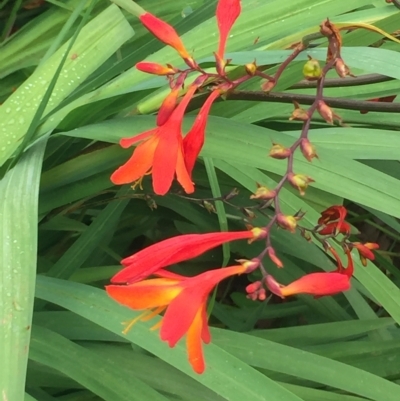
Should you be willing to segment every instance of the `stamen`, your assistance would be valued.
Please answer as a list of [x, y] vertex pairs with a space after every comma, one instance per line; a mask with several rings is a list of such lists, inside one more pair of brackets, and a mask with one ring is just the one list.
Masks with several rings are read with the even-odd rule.
[[150, 320], [162, 312], [166, 309], [166, 306], [159, 306], [150, 313], [142, 318], [141, 321], [146, 321]]
[[135, 323], [136, 323], [144, 317], [150, 313], [151, 315], [151, 310], [147, 310], [145, 311], [135, 318], [129, 321], [121, 323], [126, 326], [122, 333], [126, 335], [128, 333]]

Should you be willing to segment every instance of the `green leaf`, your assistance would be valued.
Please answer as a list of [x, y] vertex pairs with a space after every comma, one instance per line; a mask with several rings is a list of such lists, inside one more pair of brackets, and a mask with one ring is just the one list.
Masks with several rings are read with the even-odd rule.
[[[300, 399], [260, 373], [223, 351], [218, 347], [212, 344], [205, 347], [205, 351], [208, 368], [204, 374], [198, 375], [193, 372], [188, 365], [184, 347], [181, 343], [171, 350], [159, 340], [157, 333], [147, 330], [154, 322], [149, 324], [140, 323], [126, 335], [127, 339], [156, 355], [162, 359], [195, 379], [215, 392], [230, 401], [241, 401], [250, 397], [255, 401], [264, 401], [264, 394], [267, 392], [271, 398], [277, 401], [299, 401]], [[139, 314], [119, 305], [107, 297], [104, 292], [94, 288], [90, 289], [85, 285], [73, 283], [47, 277], [38, 277], [36, 292], [37, 297], [64, 307], [96, 323], [121, 336], [125, 337], [121, 332], [121, 322], [131, 319]]]
[[[157, 401], [165, 401], [169, 400], [119, 366], [100, 356], [70, 341], [58, 334], [47, 329], [35, 326], [32, 332], [32, 338], [29, 358], [44, 365], [51, 367], [61, 372], [71, 378], [102, 398], [106, 401], [124, 401], [150, 399]], [[136, 391], [131, 391], [133, 387]]]
[[36, 274], [38, 207], [38, 191], [41, 167], [46, 141], [42, 141], [25, 153], [14, 168], [10, 169], [0, 182], [0, 225], [1, 229], [0, 244], [0, 263], [2, 272], [0, 278], [0, 387], [3, 400], [20, 401], [24, 399], [25, 380], [29, 346]]

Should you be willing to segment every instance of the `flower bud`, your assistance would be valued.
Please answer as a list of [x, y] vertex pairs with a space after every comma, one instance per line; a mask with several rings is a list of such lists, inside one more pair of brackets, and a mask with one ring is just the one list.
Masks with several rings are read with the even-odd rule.
[[272, 262], [276, 264], [278, 268], [282, 268], [283, 267], [283, 263], [282, 262], [276, 255], [274, 248], [270, 247], [268, 247], [267, 250], [268, 255]]
[[313, 158], [318, 158], [318, 156], [315, 148], [307, 138], [303, 138], [300, 143], [300, 149], [304, 157], [310, 162], [311, 162]]
[[291, 185], [299, 190], [301, 196], [304, 196], [305, 192], [305, 191], [310, 183], [315, 182], [311, 177], [301, 174], [297, 174], [289, 173], [288, 176], [288, 180]]
[[276, 221], [277, 223], [280, 227], [293, 233], [295, 233], [297, 224], [297, 219], [293, 216], [288, 215], [284, 215], [280, 213], [280, 214], [277, 215]]
[[254, 62], [246, 64], [245, 63], [245, 67], [244, 65], [247, 74], [251, 76], [254, 76], [257, 70], [257, 66], [255, 60]]
[[269, 93], [276, 85], [276, 81], [266, 80], [268, 81], [264, 81], [261, 85], [261, 89], [265, 92]]
[[257, 183], [257, 189], [255, 193], [256, 194], [251, 195], [250, 198], [251, 199], [259, 199], [266, 200], [273, 199], [276, 195], [276, 191], [268, 188]]
[[289, 120], [291, 120], [308, 121], [310, 117], [307, 111], [301, 108], [295, 108], [295, 110], [294, 110], [289, 118]]
[[136, 68], [140, 71], [151, 74], [162, 76], [172, 75], [176, 73], [177, 71], [176, 69], [171, 66], [167, 64], [167, 66], [164, 66], [160, 64], [151, 62], [140, 62], [136, 64]]
[[274, 143], [269, 153], [269, 156], [274, 158], [277, 159], [284, 159], [290, 156], [291, 152], [291, 150], [290, 148], [286, 148], [282, 145]]
[[322, 71], [322, 70], [318, 61], [318, 60], [314, 59], [309, 56], [309, 59], [305, 64], [303, 68], [303, 73], [304, 77], [308, 80], [315, 80], [321, 77]]
[[247, 285], [245, 289], [248, 294], [251, 294], [259, 290], [260, 289], [262, 284], [261, 281], [256, 281], [252, 283], [248, 285]]
[[354, 76], [351, 72], [348, 66], [344, 63], [343, 59], [339, 57], [336, 61], [335, 64], [335, 69], [340, 78], [345, 78], [346, 76], [350, 76], [354, 77]]
[[332, 109], [322, 100], [320, 100], [317, 105], [317, 109], [322, 118], [329, 124], [333, 124], [334, 118], [339, 120], [340, 121], [341, 121], [341, 117], [334, 113]]

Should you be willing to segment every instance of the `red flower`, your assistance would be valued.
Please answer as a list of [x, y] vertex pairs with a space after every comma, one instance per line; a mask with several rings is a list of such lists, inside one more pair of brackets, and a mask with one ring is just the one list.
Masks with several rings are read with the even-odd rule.
[[166, 44], [174, 48], [180, 55], [185, 61], [191, 62], [192, 60], [189, 54], [185, 48], [179, 36], [173, 27], [164, 21], [156, 17], [150, 13], [146, 12], [139, 17], [142, 23], [157, 39]]
[[220, 37], [218, 50], [216, 54], [217, 58], [222, 59], [224, 58], [225, 49], [228, 36], [231, 29], [236, 20], [239, 16], [241, 12], [241, 7], [240, 0], [219, 0], [216, 11], [216, 15], [217, 21]]
[[212, 104], [219, 95], [220, 97], [220, 92], [217, 90], [213, 90], [201, 108], [191, 129], [185, 137], [183, 141], [183, 145], [185, 158], [185, 165], [190, 176], [193, 169], [197, 158], [202, 148], [204, 143], [205, 131], [207, 123], [207, 118], [211, 108]]
[[318, 297], [332, 295], [350, 289], [350, 279], [347, 275], [336, 272], [318, 272], [309, 274], [308, 274], [293, 282], [286, 286], [281, 285], [270, 275], [267, 276], [267, 286], [271, 292], [283, 298], [287, 296], [298, 294], [310, 294]]
[[351, 230], [351, 227], [347, 222], [343, 221], [339, 226], [337, 222], [328, 223], [320, 229], [319, 228], [318, 233], [321, 235], [329, 235], [334, 234], [336, 235], [340, 233], [345, 234], [349, 234]]
[[318, 221], [318, 224], [327, 226], [318, 231], [322, 235], [336, 234], [342, 233], [347, 234], [350, 232], [350, 228], [349, 223], [345, 222], [345, 218], [347, 214], [347, 211], [345, 207], [339, 205], [335, 205], [330, 207], [321, 213], [321, 216]]
[[379, 245], [375, 243], [367, 243], [363, 244], [359, 242], [355, 242], [351, 244], [358, 250], [361, 262], [362, 262], [363, 266], [367, 266], [367, 259], [371, 260], [375, 260], [375, 256], [372, 250], [379, 249]]
[[166, 309], [165, 313], [160, 323], [160, 336], [163, 341], [167, 341], [170, 347], [174, 347], [181, 338], [186, 334], [186, 342], [189, 361], [195, 373], [203, 373], [205, 365], [201, 342], [209, 343], [211, 338], [207, 322], [206, 308], [208, 295], [219, 282], [231, 276], [243, 273], [247, 270], [245, 266], [240, 265], [208, 271], [197, 276], [190, 278], [162, 271], [158, 273], [163, 277], [146, 280], [128, 285], [110, 285], [105, 287], [109, 296], [121, 304], [136, 310], [145, 310], [145, 312], [132, 321], [125, 329], [125, 334], [137, 320], [147, 321]]
[[136, 148], [130, 159], [122, 166], [117, 169], [111, 176], [111, 180], [115, 185], [120, 185], [134, 182], [143, 178], [143, 176], [152, 172], [154, 192], [159, 195], [164, 195], [170, 189], [175, 173], [179, 183], [181, 184], [186, 193], [192, 193], [194, 190], [194, 186], [185, 166], [182, 141], [181, 126], [184, 113], [188, 103], [193, 96], [198, 86], [194, 85], [190, 87], [180, 103], [171, 114], [167, 121], [161, 126], [145, 132], [131, 138], [125, 138], [121, 139], [120, 144], [124, 149], [140, 141], [143, 141]]
[[121, 263], [125, 268], [112, 277], [111, 282], [116, 283], [130, 283], [135, 282], [155, 273], [162, 268], [186, 260], [194, 258], [209, 250], [218, 246], [226, 242], [242, 239], [255, 239], [260, 238], [265, 234], [262, 230], [255, 228], [249, 231], [229, 232], [218, 232], [203, 234], [188, 234], [176, 236], [157, 243], [150, 246], [122, 260]]

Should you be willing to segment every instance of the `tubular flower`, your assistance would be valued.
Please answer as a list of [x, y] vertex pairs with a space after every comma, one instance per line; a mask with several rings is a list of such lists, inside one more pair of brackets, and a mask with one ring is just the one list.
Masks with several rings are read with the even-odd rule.
[[120, 144], [124, 149], [140, 141], [143, 141], [136, 148], [130, 159], [122, 166], [117, 169], [111, 176], [111, 181], [116, 185], [120, 185], [134, 182], [140, 179], [151, 171], [153, 179], [153, 188], [155, 193], [159, 195], [163, 195], [170, 189], [175, 173], [179, 183], [181, 184], [186, 193], [192, 193], [194, 190], [194, 186], [184, 162], [181, 128], [183, 116], [188, 103], [193, 96], [198, 86], [192, 85], [188, 90], [181, 102], [175, 109], [165, 123], [161, 126], [138, 135], [131, 138], [125, 138], [121, 139]]
[[336, 272], [319, 272], [308, 274], [293, 282], [286, 286], [280, 284], [269, 274], [265, 280], [269, 290], [273, 293], [283, 298], [287, 296], [298, 294], [309, 294], [317, 297], [324, 296], [333, 295], [350, 289], [350, 279], [347, 275]]
[[173, 27], [164, 21], [158, 18], [150, 13], [146, 12], [139, 17], [142, 23], [145, 27], [148, 30], [159, 40], [165, 44], [170, 46], [174, 48], [184, 60], [190, 63], [192, 59], [187, 51], [184, 46], [179, 36]]
[[264, 230], [256, 228], [248, 231], [228, 232], [218, 232], [203, 234], [188, 234], [176, 236], [157, 243], [150, 246], [122, 260], [121, 263], [125, 268], [112, 277], [111, 283], [133, 283], [155, 273], [162, 268], [186, 260], [194, 258], [209, 250], [221, 245], [226, 242], [243, 239], [248, 239], [249, 241], [260, 238], [264, 235]]
[[240, 0], [219, 0], [216, 11], [216, 15], [219, 33], [219, 44], [218, 49], [215, 55], [217, 62], [218, 70], [223, 71], [226, 63], [224, 60], [225, 49], [228, 36], [231, 29], [236, 20], [239, 16], [241, 12], [241, 5]]
[[374, 250], [379, 249], [379, 245], [376, 243], [367, 243], [363, 244], [359, 242], [355, 242], [351, 244], [358, 250], [361, 262], [363, 266], [367, 266], [367, 259], [372, 260], [376, 259], [375, 258], [375, 254], [371, 251]]
[[218, 90], [213, 90], [201, 108], [198, 114], [192, 127], [183, 140], [183, 147], [184, 151], [185, 161], [186, 168], [190, 176], [192, 172], [197, 158], [203, 146], [204, 142], [206, 125], [207, 125], [207, 120], [211, 107], [213, 103], [221, 94]]
[[151, 74], [163, 76], [172, 75], [176, 73], [177, 71], [176, 69], [169, 65], [164, 66], [160, 64], [152, 62], [138, 62], [135, 67], [140, 71]]
[[129, 285], [110, 285], [105, 287], [109, 296], [119, 303], [136, 310], [145, 310], [145, 312], [131, 322], [123, 332], [127, 332], [133, 324], [139, 320], [148, 320], [166, 309], [165, 313], [160, 323], [160, 338], [168, 343], [170, 347], [174, 347], [177, 343], [186, 333], [186, 343], [189, 361], [194, 371], [200, 374], [204, 371], [205, 365], [201, 342], [209, 343], [211, 339], [207, 321], [206, 307], [208, 295], [219, 282], [231, 276], [241, 274], [246, 271], [246, 267], [241, 265], [219, 269], [211, 270], [194, 277], [189, 278], [168, 272], [160, 271], [161, 278], [149, 279]]

